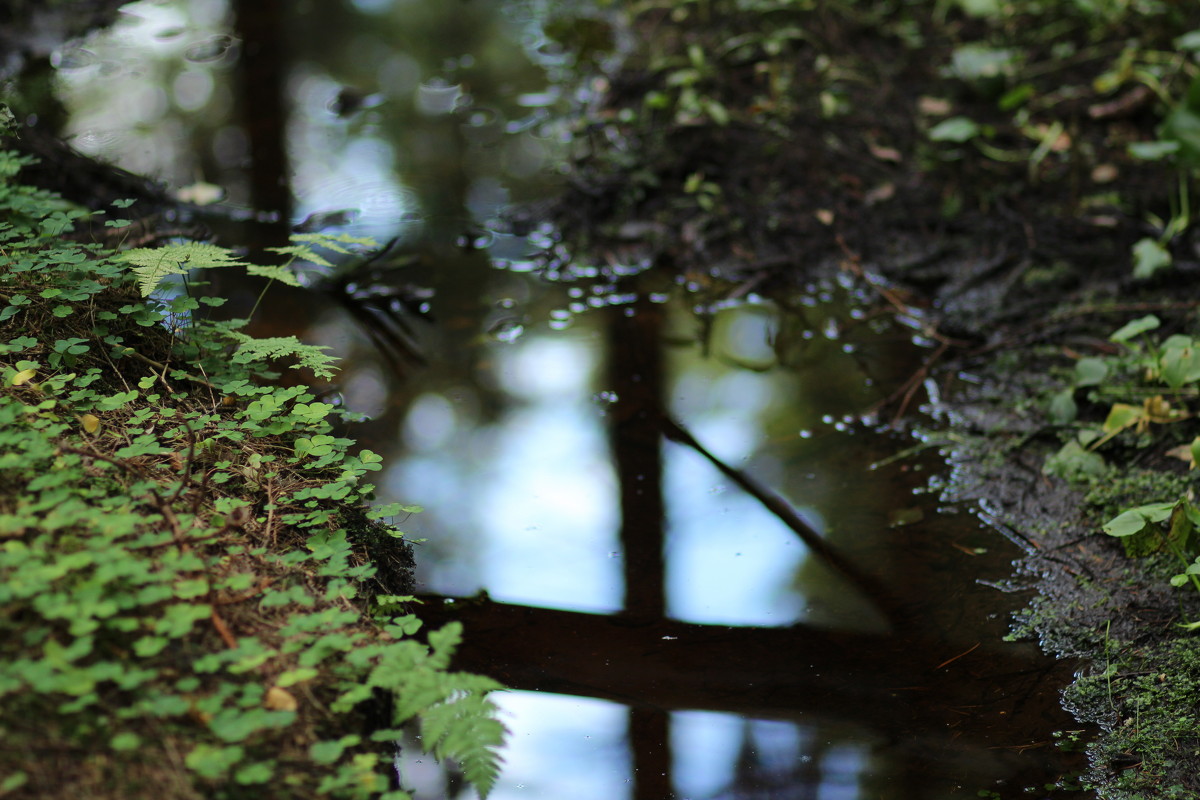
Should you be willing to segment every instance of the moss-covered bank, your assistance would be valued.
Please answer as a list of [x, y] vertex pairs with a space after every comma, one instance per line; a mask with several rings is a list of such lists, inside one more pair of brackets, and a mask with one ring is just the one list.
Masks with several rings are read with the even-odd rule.
[[[278, 387], [270, 363], [294, 361], [316, 379], [332, 374], [328, 356], [293, 339], [253, 340], [237, 331], [242, 323], [208, 317], [221, 298], [204, 296], [195, 268], [248, 268], [282, 281], [294, 280], [283, 267], [251, 268], [223, 249], [189, 242], [120, 253], [75, 233], [75, 222], [89, 213], [19, 182], [20, 158], [0, 151], [0, 741], [0, 794], [6, 797], [207, 798], [407, 797], [391, 764], [399, 741], [419, 732], [423, 748], [460, 761], [468, 778], [485, 794], [495, 777], [502, 730], [487, 696], [494, 682], [446, 669], [461, 632], [456, 623], [428, 633], [408, 610], [411, 552], [401, 532], [381, 522], [400, 508], [372, 508], [368, 473], [380, 469], [380, 457], [334, 435], [330, 420], [342, 413], [303, 386]], [[313, 238], [293, 243], [292, 255], [312, 255], [317, 245], [345, 250], [352, 242]], [[126, 220], [108, 219], [117, 240]]]

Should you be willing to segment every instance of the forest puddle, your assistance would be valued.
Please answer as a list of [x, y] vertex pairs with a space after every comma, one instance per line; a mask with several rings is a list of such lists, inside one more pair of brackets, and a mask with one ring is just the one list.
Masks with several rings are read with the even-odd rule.
[[[77, 145], [183, 187], [220, 187], [233, 203], [259, 202], [283, 192], [284, 224], [398, 240], [393, 250], [345, 289], [360, 302], [340, 306], [321, 293], [279, 287], [254, 323], [262, 335], [295, 334], [347, 357], [331, 396], [371, 418], [354, 435], [391, 465], [377, 480], [381, 502], [419, 503], [426, 510], [398, 522], [418, 545], [418, 580], [431, 616], [465, 620], [462, 667], [496, 675], [516, 689], [498, 699], [512, 733], [495, 798], [814, 798], [822, 800], [930, 800], [957, 797], [1046, 797], [1067, 768], [1051, 735], [1072, 725], [1056, 696], [1067, 675], [1030, 645], [1002, 642], [1016, 598], [979, 583], [1007, 579], [1016, 550], [964, 508], [944, 508], [935, 489], [942, 466], [932, 452], [893, 458], [918, 443], [860, 420], [897, 391], [926, 357], [911, 329], [869, 312], [877, 297], [850, 277], [814, 283], [796, 296], [768, 297], [702, 276], [676, 282], [633, 260], [625, 269], [549, 279], [529, 258], [554, 232], [504, 221], [506, 208], [552, 194], [564, 143], [550, 111], [562, 93], [548, 80], [567, 58], [537, 36], [535, 4], [506, 4], [507, 16], [484, 4], [356, 2], [338, 10], [301, 12], [275, 35], [287, 59], [274, 67], [278, 81], [249, 85], [235, 62], [251, 16], [216, 1], [133, 4], [117, 29], [52, 55]], [[405, 756], [401, 773], [420, 799], [457, 796], [458, 778], [430, 759]], [[258, 287], [224, 286], [236, 305], [251, 304]], [[272, 144], [283, 152], [270, 166], [252, 156]], [[812, 551], [812, 536], [835, 547], [838, 558]], [[245, 118], [248, 107], [285, 116]]]

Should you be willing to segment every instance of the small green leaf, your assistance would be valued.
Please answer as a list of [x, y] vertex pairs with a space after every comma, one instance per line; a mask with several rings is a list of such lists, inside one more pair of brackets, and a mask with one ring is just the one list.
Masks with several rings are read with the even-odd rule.
[[1097, 385], [1101, 383], [1107, 378], [1109, 369], [1107, 363], [1101, 358], [1088, 357], [1080, 359], [1075, 363], [1075, 386], [1082, 387]]
[[929, 131], [928, 136], [933, 141], [965, 142], [978, 136], [981, 128], [969, 118], [959, 116], [944, 120]]
[[287, 246], [266, 248], [270, 251], [285, 255], [289, 255], [295, 260], [300, 260], [309, 262], [320, 266], [333, 267], [334, 265], [322, 256], [315, 252], [312, 248], [302, 244], [294, 244]]
[[141, 738], [136, 734], [129, 732], [122, 732], [113, 737], [110, 742], [110, 746], [117, 751], [128, 751], [135, 750], [141, 746]]
[[1135, 510], [1131, 510], [1122, 513], [1105, 524], [1102, 528], [1103, 532], [1111, 536], [1118, 537], [1131, 536], [1140, 532], [1147, 524], [1147, 518]]
[[1043, 468], [1043, 473], [1072, 481], [1103, 476], [1107, 470], [1106, 462], [1100, 455], [1086, 450], [1078, 441], [1070, 441], [1055, 454], [1048, 458]]
[[1154, 161], [1160, 160], [1178, 152], [1181, 144], [1177, 141], [1152, 141], [1150, 142], [1138, 142], [1129, 144], [1127, 149], [1130, 155], [1141, 160]]
[[148, 635], [142, 637], [133, 643], [133, 653], [142, 658], [148, 658], [156, 655], [164, 649], [169, 643], [169, 639], [162, 637]]
[[1160, 270], [1172, 264], [1172, 256], [1162, 244], [1153, 238], [1143, 238], [1136, 243], [1133, 248], [1134, 264], [1133, 277], [1137, 279], [1148, 279]]
[[261, 708], [253, 708], [245, 710], [226, 708], [215, 714], [209, 722], [209, 728], [218, 738], [231, 743], [241, 742], [258, 732], [268, 729], [286, 727], [295, 719], [295, 711], [274, 711]]
[[1189, 340], [1188, 346], [1166, 348], [1160, 358], [1160, 376], [1164, 382], [1173, 389], [1178, 389], [1189, 383], [1200, 380], [1200, 348], [1195, 347]]
[[217, 779], [223, 777], [243, 756], [244, 750], [239, 746], [216, 747], [206, 744], [198, 744], [185, 758], [185, 765], [202, 777], [210, 779]]
[[1196, 29], [1184, 34], [1176, 38], [1173, 45], [1179, 50], [1190, 51], [1200, 51], [1200, 29]]
[[[294, 287], [302, 287], [301, 283], [293, 270], [284, 266], [263, 266], [252, 264], [247, 264], [247, 271], [249, 275], [267, 278]], [[267, 248], [278, 252], [279, 248]]]
[[267, 762], [257, 762], [256, 763], [245, 765], [236, 771], [234, 778], [238, 784], [245, 785], [263, 784], [270, 781], [274, 774], [274, 769], [273, 765]]
[[1125, 537], [1139, 533], [1148, 523], [1160, 522], [1168, 518], [1177, 504], [1176, 502], [1167, 502], [1144, 505], [1124, 512], [1101, 527], [1105, 534], [1116, 537]]
[[239, 259], [228, 249], [205, 243], [189, 242], [156, 248], [137, 248], [118, 253], [115, 258], [133, 265], [132, 272], [139, 278], [139, 286], [143, 297], [149, 297], [158, 287], [162, 280], [171, 275], [185, 275], [194, 269], [209, 269], [241, 265]]
[[1114, 434], [1136, 424], [1145, 417], [1145, 407], [1119, 403], [1115, 403], [1112, 407], [1102, 426], [1104, 431], [1109, 434]]
[[1161, 325], [1160, 321], [1157, 316], [1150, 314], [1132, 321], [1123, 326], [1115, 332], [1109, 337], [1110, 341], [1117, 342], [1125, 342], [1142, 333], [1156, 329]]
[[361, 737], [354, 735], [346, 735], [335, 741], [323, 741], [314, 743], [309, 749], [310, 756], [317, 764], [331, 764], [338, 760], [346, 748], [361, 743]]
[[29, 778], [28, 774], [22, 771], [17, 771], [5, 776], [0, 782], [0, 795], [5, 794], [19, 788], [27, 783]]
[[1077, 414], [1077, 406], [1073, 397], [1073, 389], [1069, 388], [1055, 393], [1050, 400], [1048, 412], [1051, 422], [1057, 425], [1065, 425], [1075, 421]]
[[281, 673], [275, 682], [276, 687], [284, 688], [299, 683], [310, 680], [319, 674], [318, 670], [311, 668], [298, 668]]

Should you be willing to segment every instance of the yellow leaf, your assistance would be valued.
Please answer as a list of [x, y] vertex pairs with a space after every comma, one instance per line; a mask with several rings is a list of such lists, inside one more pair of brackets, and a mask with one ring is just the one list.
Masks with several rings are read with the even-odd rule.
[[1110, 412], [1102, 426], [1105, 432], [1114, 434], [1141, 421], [1145, 414], [1145, 409], [1123, 403], [1116, 403], [1111, 407]]
[[30, 381], [36, 374], [36, 370], [31, 368], [20, 371], [13, 376], [11, 380], [11, 385], [16, 386], [22, 385]]
[[281, 711], [296, 711], [298, 707], [298, 702], [294, 696], [286, 690], [276, 686], [272, 686], [267, 692], [263, 701], [264, 707], [270, 710]]
[[1160, 394], [1155, 396], [1146, 398], [1143, 403], [1143, 407], [1147, 417], [1154, 418], [1166, 418], [1170, 416], [1171, 412], [1170, 403], [1165, 400]]
[[1193, 469], [1197, 466], [1193, 456], [1192, 449], [1192, 445], [1188, 444], [1182, 444], [1165, 452], [1165, 456], [1178, 459], [1189, 464], [1189, 469]]
[[88, 413], [81, 416], [80, 420], [84, 429], [88, 433], [94, 433], [98, 431], [100, 427], [100, 420], [93, 414]]

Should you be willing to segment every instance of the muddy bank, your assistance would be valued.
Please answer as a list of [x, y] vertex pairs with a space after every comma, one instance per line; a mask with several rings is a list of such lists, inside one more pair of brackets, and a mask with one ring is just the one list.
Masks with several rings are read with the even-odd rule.
[[[1121, 540], [1103, 534], [1102, 526], [1122, 511], [1152, 501], [1189, 495], [1195, 480], [1184, 463], [1160, 455], [1185, 435], [1177, 431], [1110, 451], [1096, 473], [1073, 480], [1047, 474], [1047, 465], [1072, 437], [1071, 427], [1051, 423], [1046, 408], [1052, 393], [1068, 383], [1065, 370], [1080, 356], [1071, 349], [1082, 342], [1103, 347], [1116, 322], [1133, 311], [1158, 310], [1175, 304], [1173, 293], [1159, 304], [1146, 300], [1136, 309], [1111, 295], [1104, 301], [1110, 312], [1081, 308], [1072, 321], [987, 358], [964, 357], [939, 373], [948, 398], [935, 406], [943, 426], [927, 435], [943, 440], [955, 469], [948, 497], [977, 502], [983, 519], [1025, 550], [1008, 589], [1036, 591], [1030, 605], [1016, 617], [1013, 636], [1036, 638], [1048, 653], [1080, 661], [1075, 682], [1063, 689], [1063, 705], [1084, 725], [1096, 725], [1103, 732], [1087, 745], [1090, 767], [1082, 782], [1103, 798], [1193, 798], [1200, 789], [1200, 743], [1194, 726], [1200, 674], [1200, 642], [1180, 626], [1200, 611], [1197, 595], [1187, 585], [1175, 589], [1168, 580], [1182, 569], [1176, 559], [1159, 547], [1139, 558], [1129, 557]], [[1083, 414], [1103, 415], [1107, 409], [1097, 402]], [[1047, 326], [1032, 318], [1023, 322], [1024, 330]], [[1064, 744], [1080, 736], [1063, 731]]]

